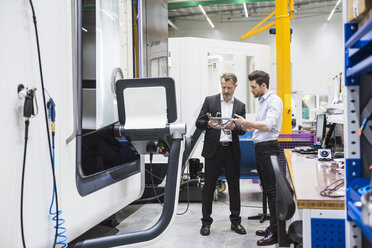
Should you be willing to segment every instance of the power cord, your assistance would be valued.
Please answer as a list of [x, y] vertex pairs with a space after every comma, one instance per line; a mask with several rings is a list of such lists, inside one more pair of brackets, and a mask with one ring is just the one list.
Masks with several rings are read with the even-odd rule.
[[164, 179], [154, 174], [150, 171], [147, 169], [144, 170], [150, 175], [157, 179], [161, 180], [161, 183], [164, 182]]
[[[180, 213], [175, 214], [177, 215], [184, 215], [188, 211], [190, 203], [190, 186], [189, 184], [185, 187], [187, 187], [187, 206], [184, 212]], [[190, 175], [189, 166], [188, 167], [188, 175]]]
[[[29, 120], [30, 118], [35, 116], [33, 104], [34, 98], [36, 101], [35, 94], [36, 89], [27, 89], [25, 90], [23, 85], [21, 83], [18, 87], [18, 94], [20, 98], [25, 98], [23, 112], [23, 116], [25, 119], [25, 136], [23, 160], [22, 170], [21, 181], [21, 189], [20, 210], [20, 221], [21, 229], [22, 243], [24, 248], [26, 248], [26, 244], [25, 239], [23, 221], [23, 206], [24, 184], [24, 180], [26, 164], [27, 147], [28, 135], [29, 125], [30, 121]], [[23, 96], [20, 95], [23, 94]]]
[[[158, 197], [160, 198], [163, 197], [165, 193], [164, 192], [160, 194], [156, 196], [142, 199], [136, 200], [136, 201], [132, 203], [135, 204], [144, 204], [150, 202], [157, 199], [155, 198]], [[190, 183], [196, 182], [200, 182], [199, 183], [204, 181], [204, 179], [192, 179], [190, 180], [189, 180], [180, 184], [180, 188], [184, 187], [184, 185], [186, 185]]]
[[153, 178], [152, 164], [153, 158], [153, 152], [154, 154], [157, 150], [157, 148], [155, 144], [153, 143], [149, 143], [146, 148], [147, 152], [149, 152], [150, 158], [150, 172], [151, 170], [150, 176], [153, 189], [154, 193], [155, 196], [157, 200], [162, 207], [164, 206], [162, 202], [161, 202], [159, 197], [156, 191], [156, 190]]
[[187, 187], [187, 206], [184, 212], [175, 214], [178, 215], [184, 215], [186, 212], [187, 214], [187, 212], [189, 208], [190, 203], [190, 199], [189, 184]]
[[344, 180], [345, 179], [341, 178], [330, 184], [324, 189], [320, 192], [320, 195], [326, 197], [330, 197], [335, 198], [344, 197], [344, 194], [340, 195], [333, 195], [333, 193], [337, 191], [339, 189], [344, 185]]
[[25, 122], [25, 136], [23, 160], [22, 174], [21, 185], [21, 198], [20, 215], [21, 229], [21, 233], [23, 246], [24, 248], [26, 247], [24, 234], [23, 219], [23, 200], [24, 182], [25, 166], [26, 162], [27, 146], [28, 135], [29, 123], [29, 119], [26, 119]]
[[[57, 213], [59, 212], [58, 207], [58, 197], [56, 183], [55, 172], [53, 164], [53, 160], [51, 144], [48, 122], [47, 111], [45, 110], [46, 104], [45, 94], [44, 90], [45, 90], [43, 77], [41, 59], [40, 47], [38, 34], [36, 17], [34, 7], [32, 1], [33, 0], [29, 0], [30, 5], [32, 12], [32, 16], [34, 25], [36, 42], [37, 44], [37, 48], [39, 67], [40, 76], [41, 82], [42, 94], [43, 98], [44, 114], [48, 140], [48, 144], [50, 159], [51, 168], [53, 177], [53, 184], [55, 192], [55, 199], [56, 211]], [[58, 228], [56, 228], [54, 240], [53, 244], [53, 248], [56, 246], [58, 233]], [[59, 219], [57, 214], [56, 218], [56, 225], [59, 226]]]
[[[153, 154], [158, 150], [157, 146], [153, 143], [149, 143], [146, 147], [146, 151], [149, 153], [150, 157], [150, 173], [147, 169], [146, 171], [150, 174], [152, 186], [154, 193], [154, 197], [143, 199], [136, 201], [138, 203], [149, 201], [153, 200], [154, 198], [157, 199], [157, 200], [162, 207], [164, 207], [164, 206], [160, 199], [164, 194], [165, 193], [163, 193], [159, 195], [157, 194], [153, 178], [155, 177], [163, 181], [165, 181], [163, 179], [154, 175], [152, 169]], [[185, 211], [181, 213], [177, 213], [177, 215], [182, 215], [186, 213], [188, 211], [190, 202], [189, 189], [189, 184], [187, 189], [188, 193], [188, 202], [187, 207]], [[190, 181], [186, 181], [188, 182], [181, 183], [181, 185], [190, 183]]]

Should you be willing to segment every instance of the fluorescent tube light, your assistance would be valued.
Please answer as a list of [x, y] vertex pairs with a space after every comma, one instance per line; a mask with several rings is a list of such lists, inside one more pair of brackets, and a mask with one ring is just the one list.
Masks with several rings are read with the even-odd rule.
[[199, 7], [204, 15], [205, 15], [207, 20], [212, 28], [214, 28], [214, 25], [213, 24], [207, 15], [204, 9], [200, 4]]
[[247, 8], [246, 3], [243, 3], [245, 13], [245, 17], [248, 18], [248, 12]]
[[328, 21], [330, 21], [334, 13], [338, 6], [341, 2], [341, 0], [338, 0], [338, 1], [335, 6], [332, 10], [327, 20]]
[[168, 19], [168, 23], [173, 29], [178, 30], [180, 29], [173, 23], [173, 22]]
[[117, 18], [113, 16], [110, 12], [104, 9], [101, 9], [101, 11], [105, 14], [111, 19], [112, 19], [114, 22], [116, 18], [117, 20]]
[[208, 16], [207, 19], [207, 20], [212, 28], [214, 28], [214, 25], [209, 18]]
[[198, 5], [204, 15], [207, 16], [207, 15], [204, 9], [201, 5]]

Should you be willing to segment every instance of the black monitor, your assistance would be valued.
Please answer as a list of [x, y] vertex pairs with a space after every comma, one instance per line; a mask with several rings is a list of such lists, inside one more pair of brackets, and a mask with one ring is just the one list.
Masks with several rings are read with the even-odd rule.
[[316, 117], [316, 135], [317, 141], [323, 141], [324, 137], [325, 137], [326, 127], [326, 115], [324, 114], [318, 114]]

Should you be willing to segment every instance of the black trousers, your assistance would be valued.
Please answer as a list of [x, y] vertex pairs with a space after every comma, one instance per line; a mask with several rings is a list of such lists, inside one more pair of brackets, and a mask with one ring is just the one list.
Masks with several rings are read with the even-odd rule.
[[278, 143], [273, 143], [275, 144], [271, 144], [259, 146], [255, 146], [255, 154], [256, 166], [261, 182], [264, 191], [268, 199], [268, 203], [270, 215], [270, 224], [269, 229], [272, 233], [277, 234], [278, 230], [276, 210], [276, 181], [270, 157], [271, 155], [275, 155], [279, 156], [280, 150]]
[[222, 165], [224, 165], [225, 171], [225, 175], [227, 180], [230, 202], [230, 213], [231, 211], [230, 219], [231, 223], [236, 224], [241, 224], [240, 209], [241, 205], [240, 198], [240, 187], [239, 183], [240, 175], [240, 158], [235, 158], [234, 160], [232, 145], [224, 147], [219, 145], [215, 156], [211, 159], [205, 159], [205, 180], [203, 189], [202, 212], [203, 217], [201, 218], [203, 224], [210, 224], [214, 221], [211, 217], [214, 192], [216, 188], [216, 185]]

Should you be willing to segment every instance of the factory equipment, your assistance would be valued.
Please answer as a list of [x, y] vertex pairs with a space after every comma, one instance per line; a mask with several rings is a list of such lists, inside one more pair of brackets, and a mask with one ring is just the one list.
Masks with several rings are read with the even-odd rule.
[[[183, 147], [182, 136], [185, 131], [185, 125], [175, 124], [177, 113], [173, 111], [162, 127], [152, 125], [157, 116], [139, 115], [151, 124], [140, 130], [117, 124], [122, 113], [118, 113], [119, 93], [115, 89], [117, 79], [150, 76], [149, 71], [154, 72], [156, 67], [161, 72], [154, 76], [164, 76], [165, 71], [159, 65], [166, 65], [167, 47], [166, 33], [157, 30], [167, 30], [166, 5], [157, 0], [143, 1], [65, 1], [53, 2], [42, 0], [20, 3], [8, 1], [1, 6], [1, 20], [9, 25], [2, 26], [2, 31], [12, 35], [11, 39], [2, 39], [0, 68], [7, 68], [0, 74], [2, 98], [7, 104], [0, 107], [0, 114], [6, 118], [2, 122], [1, 163], [5, 165], [3, 172], [5, 176], [0, 182], [0, 197], [9, 200], [0, 202], [2, 224], [0, 230], [1, 234], [0, 247], [22, 247], [21, 228], [23, 224], [24, 243], [25, 247], [48, 247], [59, 246], [61, 241], [72, 246], [74, 239], [141, 197], [144, 189], [144, 154], [154, 153], [156, 149], [142, 150], [149, 143], [159, 147], [163, 141], [169, 148], [166, 197], [167, 207], [155, 228], [139, 234], [102, 240], [79, 242], [83, 246], [116, 245], [150, 240], [163, 232], [172, 220], [177, 199], [181, 159], [179, 155]], [[157, 95], [159, 102], [166, 102], [161, 107], [176, 109], [174, 88], [170, 93], [172, 101], [166, 103], [167, 95]], [[30, 125], [26, 136], [23, 109], [25, 105], [28, 118], [37, 112], [34, 99], [38, 100], [39, 114], [29, 120]], [[47, 129], [53, 122], [53, 155]], [[26, 97], [27, 104], [18, 99], [16, 89]], [[162, 78], [169, 88], [175, 83], [170, 79]], [[136, 110], [139, 106], [126, 106], [125, 112]], [[40, 101], [47, 96], [54, 100], [47, 106], [46, 101]], [[27, 157], [22, 155], [27, 136]], [[19, 84], [25, 85], [27, 89], [17, 88]], [[25, 161], [24, 173], [22, 173], [23, 156]], [[48, 117], [48, 109], [55, 111]], [[21, 204], [21, 187], [24, 191]], [[160, 15], [155, 15], [151, 10], [156, 10]], [[23, 212], [22, 224], [19, 212]], [[152, 21], [151, 17], [156, 17], [156, 22]], [[157, 79], [145, 79], [152, 82]]]

